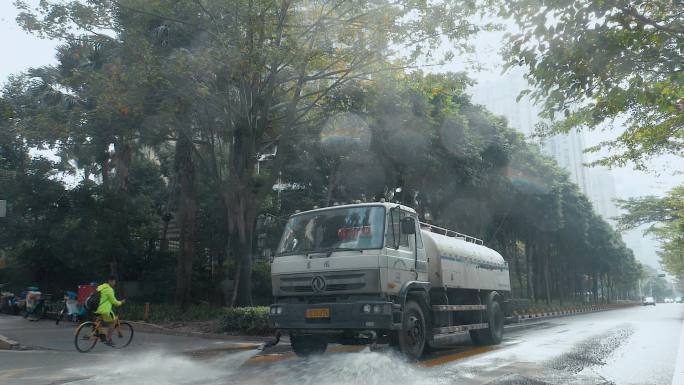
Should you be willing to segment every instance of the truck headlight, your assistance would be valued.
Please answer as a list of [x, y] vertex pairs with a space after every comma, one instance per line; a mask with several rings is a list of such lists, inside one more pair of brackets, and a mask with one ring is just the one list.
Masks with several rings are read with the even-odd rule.
[[377, 314], [378, 314], [382, 313], [383, 309], [383, 306], [381, 305], [374, 305], [373, 308], [373, 312]]
[[272, 315], [278, 315], [282, 314], [283, 310], [284, 309], [280, 306], [271, 306], [269, 313]]
[[362, 308], [362, 312], [365, 313], [371, 313], [372, 308], [370, 304], [364, 304]]

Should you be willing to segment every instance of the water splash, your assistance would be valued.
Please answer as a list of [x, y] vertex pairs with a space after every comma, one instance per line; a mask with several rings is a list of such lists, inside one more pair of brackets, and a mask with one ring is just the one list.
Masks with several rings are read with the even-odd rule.
[[259, 352], [255, 350], [249, 350], [223, 356], [219, 358], [210, 360], [202, 360], [194, 359], [189, 356], [171, 354], [161, 351], [157, 351], [133, 354], [124, 354], [108, 355], [101, 362], [78, 369], [69, 369], [64, 373], [66, 378], [79, 378], [78, 385], [101, 385], [117, 383], [131, 385], [153, 385], [206, 384], [223, 384], [227, 382], [223, 379], [231, 376], [247, 361]]
[[267, 369], [260, 367], [251, 368], [252, 373], [246, 373], [237, 383], [254, 385], [259, 384], [296, 385], [400, 385], [404, 384], [419, 385], [432, 384], [436, 385], [450, 383], [447, 379], [434, 376], [434, 372], [409, 363], [394, 353], [371, 352], [368, 348], [360, 352], [328, 354], [307, 359], [297, 363], [285, 361], [269, 365]]

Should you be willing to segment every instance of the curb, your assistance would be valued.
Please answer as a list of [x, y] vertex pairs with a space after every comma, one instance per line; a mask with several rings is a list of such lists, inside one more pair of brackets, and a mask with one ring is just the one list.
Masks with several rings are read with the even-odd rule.
[[0, 350], [17, 350], [21, 349], [19, 343], [6, 337], [2, 335], [0, 335]]
[[591, 305], [579, 307], [573, 307], [558, 311], [537, 312], [525, 314], [517, 314], [514, 311], [514, 315], [510, 317], [511, 321], [510, 324], [518, 324], [528, 322], [533, 320], [537, 320], [562, 317], [583, 314], [593, 313], [602, 311], [615, 310], [631, 307], [638, 306], [638, 304], [630, 304], [628, 305]]
[[127, 321], [133, 326], [135, 331], [138, 332], [167, 335], [186, 337], [191, 337], [211, 339], [233, 340], [237, 344], [260, 344], [272, 340], [273, 336], [252, 336], [232, 335], [217, 333], [208, 333], [188, 331], [180, 331], [167, 328], [154, 324], [136, 321]]

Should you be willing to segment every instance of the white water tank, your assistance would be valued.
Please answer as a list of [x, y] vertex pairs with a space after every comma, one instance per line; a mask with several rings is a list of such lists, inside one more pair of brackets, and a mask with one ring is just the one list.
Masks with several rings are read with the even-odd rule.
[[487, 290], [510, 291], [510, 282], [508, 266], [503, 257], [494, 250], [461, 237], [444, 235], [432, 232], [428, 229], [423, 229], [421, 233], [427, 254], [429, 269], [429, 280], [433, 287], [445, 286], [449, 288], [478, 289]]

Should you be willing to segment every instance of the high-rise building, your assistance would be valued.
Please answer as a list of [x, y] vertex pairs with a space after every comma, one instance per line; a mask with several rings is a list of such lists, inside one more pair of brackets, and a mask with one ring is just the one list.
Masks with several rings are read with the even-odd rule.
[[569, 172], [571, 181], [578, 185], [581, 191], [591, 199], [590, 170], [585, 166], [586, 160], [584, 154], [584, 142], [581, 133], [574, 130], [565, 135], [558, 135], [548, 138], [543, 139], [541, 142], [543, 152], [555, 159], [559, 166]]
[[473, 102], [484, 105], [488, 110], [497, 115], [503, 116], [507, 119], [510, 126], [520, 131], [527, 136], [533, 135], [534, 127], [541, 121], [539, 118], [539, 110], [532, 102], [529, 98], [525, 97], [518, 101], [517, 99], [520, 92], [527, 88], [527, 83], [522, 76], [522, 73], [513, 70], [510, 72], [498, 77], [490, 78], [480, 82], [470, 89]]
[[[584, 153], [585, 145], [582, 133], [574, 130], [566, 135], [558, 135], [540, 140], [542, 152], [555, 159], [559, 166], [568, 171], [570, 178], [591, 201], [597, 213], [607, 220], [618, 216], [618, 211], [613, 200], [616, 196], [615, 185], [611, 172], [605, 168], [586, 167], [587, 160]], [[510, 126], [520, 131], [528, 137], [533, 134], [537, 125], [544, 122], [540, 115], [540, 110], [528, 97], [518, 98], [519, 93], [529, 87], [521, 72], [513, 71], [497, 77], [491, 77], [479, 83], [471, 89], [471, 93], [473, 102], [484, 105], [490, 111], [507, 119]]]
[[617, 197], [614, 177], [610, 170], [601, 166], [597, 166], [589, 169], [589, 179], [588, 194], [593, 204], [596, 211], [605, 219], [614, 225], [614, 220], [619, 214], [618, 208], [614, 200]]

